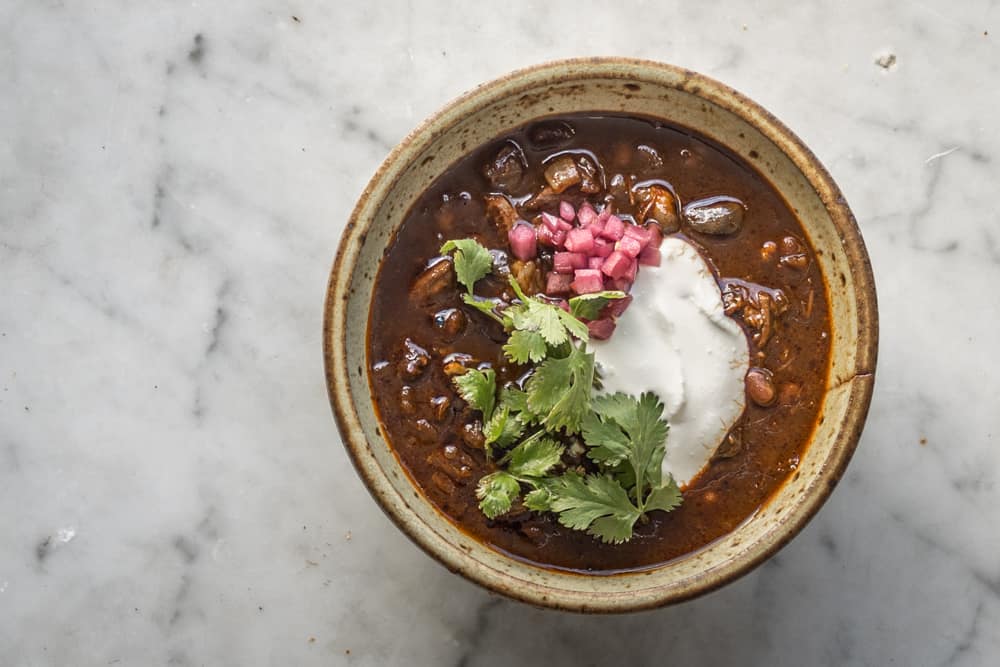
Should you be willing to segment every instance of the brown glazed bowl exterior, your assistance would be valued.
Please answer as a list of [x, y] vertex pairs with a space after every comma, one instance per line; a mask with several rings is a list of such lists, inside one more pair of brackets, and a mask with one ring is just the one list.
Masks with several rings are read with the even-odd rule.
[[[876, 295], [869, 260], [854, 216], [828, 173], [806, 146], [774, 116], [736, 91], [697, 73], [660, 63], [616, 58], [562, 60], [515, 72], [463, 95], [419, 126], [392, 151], [363, 192], [343, 233], [328, 287], [324, 324], [324, 358], [330, 399], [342, 439], [362, 479], [388, 516], [418, 545], [447, 568], [495, 592], [539, 606], [582, 612], [628, 612], [676, 603], [717, 588], [752, 570], [786, 544], [819, 509], [843, 474], [861, 435], [873, 388], [877, 346]], [[366, 356], [366, 332], [373, 284], [383, 253], [413, 200], [465, 152], [537, 117], [582, 111], [643, 114], [693, 129], [731, 149], [767, 177], [801, 218], [826, 280], [832, 320], [832, 360], [820, 418], [799, 467], [767, 504], [736, 530], [699, 551], [658, 567], [615, 575], [588, 575], [539, 568], [492, 550], [460, 531], [420, 493], [394, 454], [380, 429], [370, 393]]]

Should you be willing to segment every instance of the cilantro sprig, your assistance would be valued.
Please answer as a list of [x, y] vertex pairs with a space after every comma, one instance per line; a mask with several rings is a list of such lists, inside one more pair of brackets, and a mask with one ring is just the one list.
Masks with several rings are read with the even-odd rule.
[[[595, 356], [587, 350], [588, 330], [582, 319], [596, 319], [609, 302], [626, 297], [623, 292], [607, 291], [570, 298], [566, 309], [544, 299], [527, 295], [513, 277], [508, 280], [515, 297], [511, 302], [475, 296], [475, 283], [491, 272], [492, 260], [488, 250], [472, 239], [446, 241], [440, 252], [454, 252], [453, 263], [458, 281], [467, 288], [462, 301], [502, 325], [509, 336], [502, 350], [511, 363], [535, 366], [523, 387], [512, 385], [498, 387], [495, 371], [472, 369], [453, 379], [460, 396], [482, 415], [485, 453], [496, 462], [497, 470], [481, 478], [475, 490], [481, 511], [492, 520], [510, 511], [521, 495], [526, 510], [555, 513], [562, 526], [587, 532], [605, 543], [619, 544], [632, 538], [634, 525], [653, 511], [671, 511], [682, 502], [681, 492], [672, 476], [663, 477], [661, 468], [669, 427], [662, 417], [663, 405], [654, 394], [645, 393], [637, 398], [621, 393], [595, 395]], [[592, 470], [586, 474], [564, 468], [562, 438], [581, 435]]]
[[467, 293], [471, 294], [476, 282], [490, 273], [493, 261], [489, 251], [474, 239], [450, 240], [443, 244], [439, 252], [443, 255], [454, 252], [453, 262], [458, 281], [467, 288]]

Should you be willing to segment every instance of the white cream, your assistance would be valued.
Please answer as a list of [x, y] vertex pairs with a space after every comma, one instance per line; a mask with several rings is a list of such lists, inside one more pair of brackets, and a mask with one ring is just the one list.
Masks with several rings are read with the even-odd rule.
[[631, 293], [635, 300], [619, 319], [617, 329], [609, 340], [592, 342], [606, 392], [620, 391], [635, 395], [647, 390], [657, 394], [665, 406], [664, 415], [670, 426], [662, 469], [673, 476], [682, 486], [692, 480], [705, 465], [745, 407], [744, 379], [749, 366], [748, 342], [740, 326], [724, 313], [721, 293], [710, 267], [691, 243], [671, 236], [662, 242], [660, 267], [641, 266]]

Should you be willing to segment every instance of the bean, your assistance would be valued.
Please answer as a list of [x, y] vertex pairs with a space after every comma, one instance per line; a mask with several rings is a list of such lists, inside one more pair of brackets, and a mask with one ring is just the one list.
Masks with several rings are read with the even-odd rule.
[[781, 249], [782, 253], [787, 255], [792, 254], [797, 254], [803, 252], [803, 248], [800, 241], [795, 236], [785, 236], [781, 242]]
[[405, 385], [400, 389], [400, 409], [402, 413], [409, 416], [415, 414], [415, 407], [413, 403], [414, 393], [412, 387]]
[[451, 403], [451, 399], [446, 396], [439, 396], [431, 399], [432, 416], [436, 422], [440, 422], [444, 421], [448, 414]]
[[751, 400], [758, 405], [763, 407], [767, 407], [773, 404], [776, 397], [776, 393], [772, 374], [768, 369], [754, 367], [750, 369], [746, 376], [746, 385], [747, 393]]
[[403, 358], [400, 363], [400, 373], [407, 379], [415, 379], [421, 376], [429, 363], [430, 357], [427, 351], [409, 338], [406, 338], [404, 342], [404, 353]]
[[483, 449], [485, 440], [482, 430], [481, 422], [475, 421], [466, 424], [463, 428], [460, 434], [466, 445], [473, 449]]
[[519, 217], [514, 205], [505, 196], [497, 194], [491, 194], [484, 197], [486, 209], [486, 217], [504, 237], [517, 221]]
[[738, 232], [742, 227], [745, 209], [745, 205], [739, 200], [729, 197], [713, 197], [691, 202], [684, 207], [684, 217], [689, 226], [697, 232], [709, 235], [728, 235]]
[[466, 317], [460, 309], [454, 308], [449, 308], [436, 312], [433, 319], [435, 327], [443, 333], [446, 340], [450, 341], [455, 339], [464, 329], [467, 322]]

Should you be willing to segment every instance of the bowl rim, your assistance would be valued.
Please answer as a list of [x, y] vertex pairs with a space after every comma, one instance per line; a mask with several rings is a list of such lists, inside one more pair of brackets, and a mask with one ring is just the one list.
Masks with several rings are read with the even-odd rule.
[[[823, 164], [795, 133], [759, 104], [738, 91], [710, 77], [675, 65], [644, 59], [602, 56], [553, 60], [509, 72], [453, 98], [410, 131], [389, 153], [366, 185], [343, 230], [327, 286], [323, 318], [323, 357], [328, 396], [341, 439], [352, 463], [371, 495], [390, 520], [427, 554], [453, 572], [489, 590], [535, 606], [590, 613], [623, 613], [675, 604], [708, 593], [752, 571], [792, 540], [820, 509], [842, 477], [860, 439], [872, 397], [878, 344], [877, 296], [871, 265], [857, 222], [842, 193]], [[359, 255], [349, 251], [359, 247], [369, 228], [358, 222], [372, 195], [410, 146], [420, 142], [427, 131], [462, 107], [480, 107], [498, 97], [512, 97], [519, 92], [508, 87], [522, 79], [525, 90], [538, 85], [537, 77], [564, 69], [559, 82], [596, 78], [625, 79], [614, 70], [627, 69], [629, 79], [644, 81], [644, 71], [678, 78], [677, 88], [704, 99], [738, 116], [782, 151], [815, 191], [841, 236], [855, 295], [858, 327], [854, 373], [836, 385], [852, 384], [836, 442], [821, 471], [826, 483], [816, 485], [779, 529], [766, 533], [775, 539], [754, 541], [748, 549], [713, 570], [706, 570], [685, 588], [664, 588], [664, 596], [640, 598], [632, 592], [594, 594], [539, 585], [480, 564], [430, 530], [425, 532], [409, 524], [415, 515], [398, 512], [382, 496], [384, 479], [363, 460], [365, 450], [371, 453], [371, 444], [363, 436], [355, 440], [351, 427], [360, 426], [350, 389], [346, 359], [346, 308], [336, 308], [349, 298], [349, 277], [353, 272]], [[448, 132], [466, 116], [462, 114], [452, 118], [437, 134]], [[827, 391], [833, 388], [832, 377], [828, 377]], [[504, 586], [493, 579], [508, 580]]]

